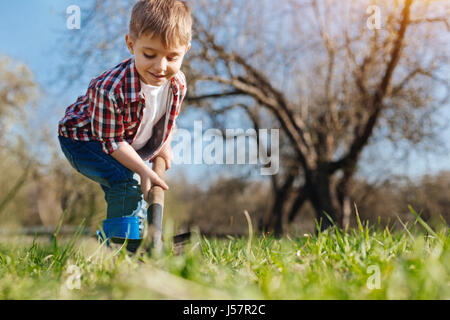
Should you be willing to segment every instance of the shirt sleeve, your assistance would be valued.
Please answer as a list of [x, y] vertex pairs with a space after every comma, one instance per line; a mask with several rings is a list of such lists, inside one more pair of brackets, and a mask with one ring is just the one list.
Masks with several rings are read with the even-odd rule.
[[92, 133], [102, 145], [103, 152], [110, 154], [119, 148], [121, 142], [125, 141], [124, 138], [124, 130], [123, 117], [118, 105], [117, 101], [114, 95], [101, 89], [96, 88], [92, 90], [90, 102], [92, 108], [91, 123]]

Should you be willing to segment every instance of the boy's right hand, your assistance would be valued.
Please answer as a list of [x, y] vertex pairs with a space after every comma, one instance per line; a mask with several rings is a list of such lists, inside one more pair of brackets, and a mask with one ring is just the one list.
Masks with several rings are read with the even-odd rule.
[[169, 188], [167, 184], [156, 174], [156, 172], [149, 168], [142, 173], [140, 174], [141, 186], [141, 190], [143, 194], [144, 198], [144, 200], [148, 202], [148, 198], [150, 189], [151, 189], [152, 185], [157, 185], [164, 189], [164, 190], [168, 190]]

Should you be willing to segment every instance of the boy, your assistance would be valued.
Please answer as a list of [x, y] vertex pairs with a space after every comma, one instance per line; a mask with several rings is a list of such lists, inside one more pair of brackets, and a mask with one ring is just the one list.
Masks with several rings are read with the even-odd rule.
[[158, 185], [167, 190], [168, 186], [144, 161], [151, 161], [158, 155], [165, 159], [166, 169], [170, 168], [172, 158], [171, 135], [187, 89], [185, 77], [180, 69], [184, 56], [190, 49], [192, 23], [191, 10], [184, 1], [174, 0], [139, 0], [133, 8], [128, 33], [125, 37], [126, 44], [133, 57], [124, 61], [91, 81], [87, 93], [66, 109], [65, 115], [59, 123], [58, 130], [61, 149], [72, 166], [83, 175], [99, 183], [104, 192], [107, 205], [107, 219], [103, 221], [103, 227], [107, 238], [142, 238], [147, 215], [145, 204], [152, 184]]

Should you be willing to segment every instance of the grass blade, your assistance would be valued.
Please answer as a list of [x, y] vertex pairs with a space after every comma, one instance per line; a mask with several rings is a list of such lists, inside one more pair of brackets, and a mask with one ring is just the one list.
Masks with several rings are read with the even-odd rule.
[[408, 205], [408, 207], [410, 211], [416, 218], [416, 219], [428, 233], [439, 239], [439, 237], [435, 231], [423, 220], [417, 212], [413, 209], [411, 205]]

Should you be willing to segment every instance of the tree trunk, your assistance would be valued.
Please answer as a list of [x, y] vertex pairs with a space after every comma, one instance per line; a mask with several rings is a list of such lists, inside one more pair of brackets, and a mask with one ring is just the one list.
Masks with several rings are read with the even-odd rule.
[[328, 172], [327, 168], [320, 168], [319, 170], [311, 171], [305, 176], [306, 180], [305, 185], [298, 190], [290, 208], [286, 208], [288, 196], [292, 191], [292, 184], [293, 180], [290, 175], [281, 188], [274, 188], [275, 195], [270, 217], [264, 227], [266, 230], [274, 232], [275, 236], [283, 234], [283, 221], [284, 213], [287, 213], [287, 223], [291, 224], [306, 201], [310, 201], [316, 213], [316, 218], [322, 231], [330, 227], [334, 224], [340, 227], [345, 227], [349, 224], [351, 212], [350, 186], [354, 170], [346, 170], [343, 178], [337, 181], [333, 175]]
[[346, 181], [345, 188], [341, 185], [337, 189], [334, 177], [325, 170], [319, 171], [311, 171], [307, 178], [307, 182], [298, 192], [290, 208], [286, 209], [287, 199], [292, 187], [292, 178], [284, 183], [283, 187], [276, 190], [270, 217], [264, 226], [266, 230], [271, 231], [278, 236], [283, 234], [283, 221], [284, 213], [288, 211], [287, 223], [291, 224], [299, 212], [303, 204], [309, 199], [316, 213], [316, 218], [322, 231], [334, 225], [343, 226], [342, 222], [348, 221], [350, 213], [350, 199], [348, 195], [348, 190], [349, 181]]
[[288, 220], [288, 224], [291, 224], [297, 215], [300, 211], [304, 203], [308, 198], [308, 195], [307, 190], [309, 189], [304, 187], [299, 190], [298, 194], [291, 207], [289, 211]]
[[313, 180], [307, 184], [310, 186], [309, 194], [312, 205], [316, 212], [316, 217], [322, 231], [336, 223], [336, 217], [340, 215], [341, 210], [336, 192], [334, 180], [332, 176], [325, 172], [317, 171], [312, 173], [310, 177]]
[[270, 216], [266, 224], [266, 228], [269, 232], [273, 232], [275, 236], [279, 236], [283, 234], [283, 218], [286, 204], [289, 193], [290, 194], [295, 177], [295, 174], [289, 174], [286, 178], [286, 180], [280, 188], [277, 183], [273, 183], [274, 195], [274, 200], [271, 211]]
[[270, 217], [268, 222], [266, 225], [266, 230], [273, 232], [274, 236], [279, 236], [283, 234], [283, 216], [287, 198], [287, 194], [286, 190], [281, 189], [275, 193], [274, 202], [272, 208]]

